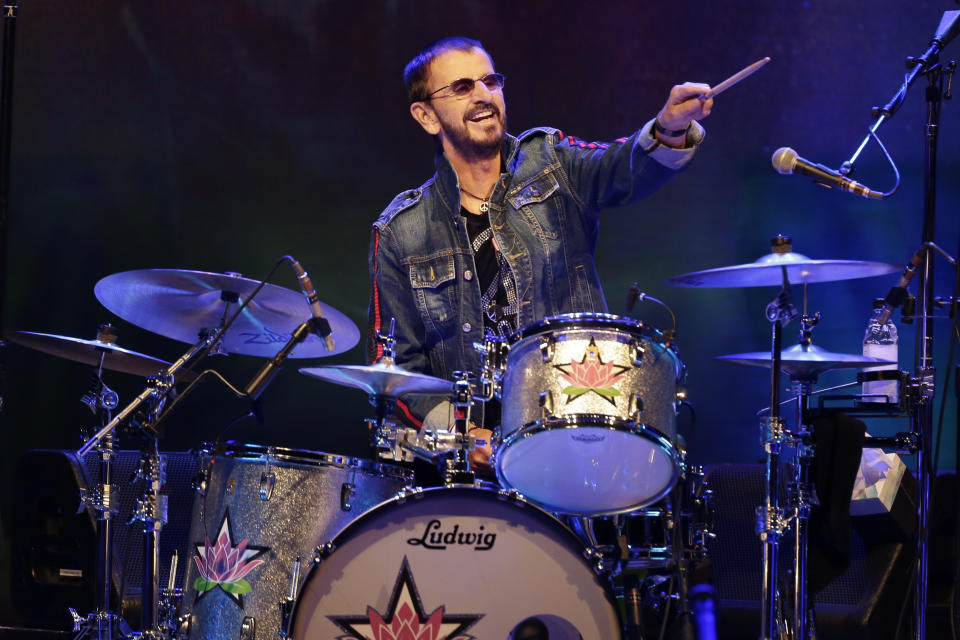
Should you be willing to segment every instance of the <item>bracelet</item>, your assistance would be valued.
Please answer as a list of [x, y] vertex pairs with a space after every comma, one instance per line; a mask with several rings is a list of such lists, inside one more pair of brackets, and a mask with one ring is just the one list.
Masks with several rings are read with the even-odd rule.
[[671, 130], [662, 126], [657, 118], [655, 118], [653, 127], [656, 132], [668, 137], [678, 137], [686, 134], [692, 126], [690, 122], [684, 129], [678, 130]]

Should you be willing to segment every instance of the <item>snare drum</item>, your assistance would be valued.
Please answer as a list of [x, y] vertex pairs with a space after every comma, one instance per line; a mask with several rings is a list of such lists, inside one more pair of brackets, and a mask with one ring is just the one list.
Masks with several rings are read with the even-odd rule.
[[551, 511], [568, 514], [597, 515], [629, 512], [662, 499], [674, 485], [679, 471], [679, 455], [675, 442], [679, 386], [686, 371], [674, 348], [660, 332], [636, 320], [605, 314], [571, 314], [551, 317], [522, 330], [508, 349], [501, 387], [502, 413], [502, 441], [493, 459], [501, 485], [519, 490], [525, 497]]
[[190, 540], [192, 546], [184, 592], [184, 606], [187, 611], [178, 639], [276, 638], [282, 621], [278, 603], [289, 595], [292, 567], [299, 556], [305, 564], [313, 557], [314, 549], [367, 510], [397, 495], [400, 490], [412, 485], [412, 473], [397, 466], [319, 452], [229, 443], [218, 448], [202, 465], [206, 468], [205, 492], [195, 498]]
[[557, 519], [514, 495], [468, 486], [422, 490], [380, 506], [355, 521], [325, 547], [324, 556], [308, 575], [294, 610], [291, 636], [297, 640], [328, 640], [332, 638], [469, 638], [502, 639], [521, 637], [520, 628], [546, 628], [551, 640], [608, 639], [623, 638], [611, 591], [584, 557], [584, 546]]

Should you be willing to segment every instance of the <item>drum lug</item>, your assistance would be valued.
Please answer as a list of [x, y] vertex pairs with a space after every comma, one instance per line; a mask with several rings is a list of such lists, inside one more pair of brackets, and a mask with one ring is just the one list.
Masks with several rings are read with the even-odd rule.
[[240, 634], [239, 636], [240, 640], [255, 640], [256, 636], [256, 623], [255, 618], [251, 616], [248, 616], [243, 618], [240, 629]]
[[551, 336], [540, 337], [539, 348], [542, 360], [545, 363], [552, 362], [555, 354], [555, 339]]
[[260, 497], [262, 501], [268, 501], [271, 499], [276, 480], [275, 474], [265, 472], [261, 474], [259, 492]]
[[271, 499], [276, 480], [275, 475], [271, 470], [271, 462], [274, 452], [273, 447], [268, 447], [265, 459], [265, 470], [261, 473], [259, 494], [262, 501], [267, 501]]
[[638, 367], [642, 364], [643, 356], [645, 352], [645, 348], [642, 342], [634, 339], [630, 343], [630, 354], [633, 366]]
[[628, 409], [628, 413], [632, 421], [639, 422], [644, 409], [644, 404], [642, 398], [639, 394], [635, 394], [630, 397]]
[[353, 483], [346, 482], [341, 485], [340, 500], [341, 511], [352, 511], [352, 499], [356, 494], [356, 489]]
[[541, 420], [545, 420], [554, 414], [554, 408], [555, 406], [554, 402], [552, 390], [543, 391], [539, 396], [539, 403], [541, 418]]

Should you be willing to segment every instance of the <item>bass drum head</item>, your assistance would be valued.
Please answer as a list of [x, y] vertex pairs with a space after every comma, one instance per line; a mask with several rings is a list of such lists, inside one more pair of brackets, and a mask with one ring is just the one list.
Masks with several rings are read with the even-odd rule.
[[494, 491], [469, 487], [427, 489], [407, 498], [388, 501], [349, 525], [330, 545], [333, 551], [310, 571], [298, 600], [293, 619], [293, 637], [299, 640], [329, 640], [333, 638], [426, 638], [507, 640], [523, 629], [546, 629], [551, 640], [589, 640], [622, 638], [620, 625], [610, 592], [584, 558], [582, 543], [556, 519], [525, 501]]

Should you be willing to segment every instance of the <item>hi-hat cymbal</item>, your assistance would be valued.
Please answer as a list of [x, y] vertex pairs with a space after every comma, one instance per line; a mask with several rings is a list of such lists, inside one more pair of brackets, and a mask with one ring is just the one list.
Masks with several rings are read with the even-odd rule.
[[[792, 377], [801, 378], [817, 375], [828, 370], [839, 369], [859, 369], [894, 364], [898, 364], [887, 360], [859, 355], [831, 352], [811, 344], [807, 346], [797, 344], [781, 351], [781, 371]], [[751, 352], [718, 356], [715, 359], [738, 364], [768, 368], [772, 366], [771, 352]]]
[[[147, 269], [117, 273], [103, 278], [95, 285], [95, 295], [105, 307], [120, 317], [146, 330], [189, 344], [197, 343], [200, 331], [218, 328], [256, 288], [260, 282], [229, 273], [225, 274], [175, 269]], [[223, 337], [222, 346], [226, 352], [272, 358], [289, 339], [294, 329], [310, 316], [310, 309], [302, 293], [267, 283], [250, 302]], [[323, 340], [312, 334], [294, 349], [289, 358], [307, 358], [334, 355], [347, 351], [359, 342], [360, 330], [346, 315], [321, 302], [322, 315], [329, 321], [335, 346], [333, 350], [328, 350]]]
[[[34, 350], [96, 367], [103, 357], [103, 367], [108, 370], [142, 376], [150, 376], [166, 370], [172, 364], [163, 360], [122, 348], [115, 344], [96, 340], [89, 340], [52, 334], [24, 331], [11, 331], [4, 334], [8, 340]], [[177, 375], [178, 381], [189, 381], [197, 377], [192, 371], [183, 371]]]
[[790, 284], [797, 284], [844, 280], [883, 275], [898, 271], [901, 267], [890, 263], [852, 260], [814, 260], [800, 253], [787, 252], [768, 254], [751, 263], [716, 268], [679, 275], [665, 280], [667, 284], [680, 287], [709, 288], [771, 286], [782, 285], [782, 267], [786, 268]]
[[364, 390], [369, 394], [387, 398], [396, 398], [409, 394], [434, 395], [451, 395], [455, 386], [452, 382], [424, 374], [409, 371], [393, 364], [377, 364], [369, 365], [333, 365], [310, 368], [301, 368], [300, 373], [336, 384]]

